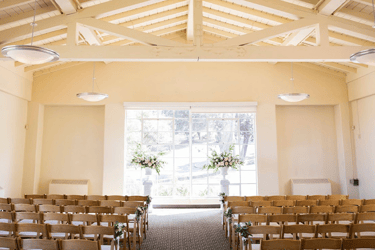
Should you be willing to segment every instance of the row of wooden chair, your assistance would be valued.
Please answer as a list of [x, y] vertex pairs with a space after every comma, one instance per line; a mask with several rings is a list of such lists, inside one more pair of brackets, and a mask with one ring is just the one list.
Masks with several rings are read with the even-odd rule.
[[[370, 238], [375, 239], [375, 224], [351, 224], [347, 225], [339, 224], [308, 225], [302, 224], [298, 225], [283, 225], [273, 226], [267, 225], [247, 226], [245, 230], [248, 236], [244, 237], [235, 232], [235, 227], [233, 230], [231, 245], [232, 249], [238, 249], [238, 245], [241, 245], [241, 250], [243, 247], [242, 243], [246, 241], [255, 245], [259, 240], [286, 239], [290, 239], [295, 240], [317, 238], [343, 239], [366, 238]], [[365, 235], [367, 233], [371, 233], [371, 236]]]
[[82, 240], [78, 239], [72, 240], [60, 240], [38, 239], [32, 239], [10, 238], [0, 238], [0, 248], [6, 248], [12, 250], [32, 249], [51, 250], [69, 250], [76, 249], [95, 250], [99, 250], [103, 249], [104, 250], [109, 249], [105, 246], [102, 246], [99, 241]]
[[349, 195], [277, 195], [273, 196], [225, 196], [223, 197], [224, 201], [230, 201], [228, 200], [237, 201], [263, 201], [288, 200], [340, 200], [349, 199]]
[[[280, 239], [275, 240], [262, 240], [260, 243], [260, 250], [282, 250], [286, 249], [291, 250], [317, 249], [342, 249], [340, 250], [349, 249], [359, 249], [357, 248], [366, 249], [371, 249], [375, 247], [375, 239], [308, 239], [296, 240]], [[248, 245], [244, 250], [249, 249]]]
[[135, 195], [131, 196], [123, 195], [76, 195], [56, 194], [26, 194], [25, 193], [24, 198], [29, 199], [29, 198], [36, 199], [61, 199], [82, 200], [110, 200], [131, 201], [146, 201], [148, 198], [148, 196], [143, 196]]

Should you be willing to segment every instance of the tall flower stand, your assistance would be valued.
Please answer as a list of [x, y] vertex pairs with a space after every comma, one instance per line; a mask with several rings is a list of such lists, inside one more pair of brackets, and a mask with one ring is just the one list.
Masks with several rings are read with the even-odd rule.
[[[145, 168], [145, 178], [143, 182], [144, 190], [144, 196], [151, 196], [151, 192], [153, 184], [153, 182], [151, 178], [152, 173], [152, 169], [150, 168]], [[152, 205], [150, 203], [149, 206], [148, 210], [150, 213], [152, 209]]]
[[225, 193], [228, 197], [229, 193], [229, 187], [230, 181], [226, 179], [226, 175], [228, 174], [228, 167], [223, 167], [221, 168], [220, 169], [221, 173], [223, 177], [224, 178], [220, 181], [221, 187], [221, 193]]

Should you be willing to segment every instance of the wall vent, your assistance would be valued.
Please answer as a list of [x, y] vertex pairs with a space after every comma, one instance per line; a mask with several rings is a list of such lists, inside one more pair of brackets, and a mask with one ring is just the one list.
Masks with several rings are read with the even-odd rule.
[[88, 188], [89, 180], [81, 180], [61, 179], [54, 179], [50, 181], [49, 186], [49, 194], [58, 194], [77, 195], [88, 195]]
[[327, 179], [291, 179], [292, 185], [292, 194], [295, 195], [331, 195], [332, 193], [331, 184], [329, 180]]

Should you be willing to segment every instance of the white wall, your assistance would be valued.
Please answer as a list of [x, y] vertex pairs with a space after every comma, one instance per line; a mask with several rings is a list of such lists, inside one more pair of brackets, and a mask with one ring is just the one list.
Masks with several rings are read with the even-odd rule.
[[89, 194], [102, 194], [103, 172], [103, 157], [104, 135], [104, 106], [45, 106], [44, 115], [44, 126], [41, 167], [39, 189], [39, 193], [48, 193], [48, 186], [51, 179], [90, 179]]
[[21, 70], [13, 68], [13, 62], [1, 62], [0, 65], [0, 160], [0, 187], [3, 188], [4, 196], [21, 197], [22, 195], [21, 189], [22, 185], [23, 167], [23, 162], [25, 146], [25, 139], [26, 133], [25, 126], [27, 122], [27, 104], [31, 97], [31, 74], [24, 74]]
[[334, 106], [279, 106], [276, 108], [277, 126], [277, 145], [278, 153], [279, 175], [280, 194], [291, 194], [291, 186], [290, 179], [328, 178], [332, 184], [332, 194], [341, 194], [338, 162], [337, 147]]

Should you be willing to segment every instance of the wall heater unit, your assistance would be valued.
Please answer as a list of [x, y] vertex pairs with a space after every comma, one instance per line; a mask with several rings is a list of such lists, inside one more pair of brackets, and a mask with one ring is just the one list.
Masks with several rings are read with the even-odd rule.
[[49, 186], [49, 194], [57, 194], [76, 195], [88, 195], [88, 185], [89, 181], [87, 180], [76, 180], [58, 179], [54, 179], [50, 181]]
[[330, 181], [327, 179], [291, 179], [292, 185], [292, 194], [295, 195], [330, 195], [332, 194], [331, 185]]

